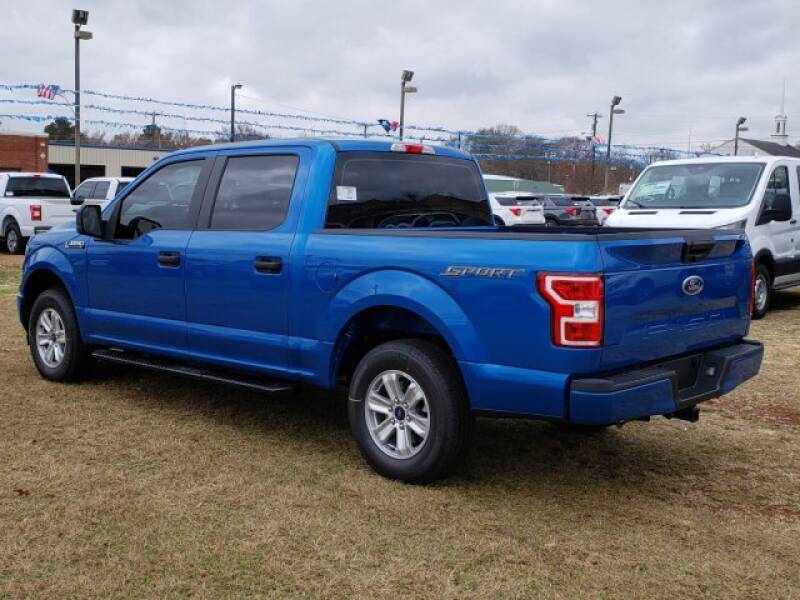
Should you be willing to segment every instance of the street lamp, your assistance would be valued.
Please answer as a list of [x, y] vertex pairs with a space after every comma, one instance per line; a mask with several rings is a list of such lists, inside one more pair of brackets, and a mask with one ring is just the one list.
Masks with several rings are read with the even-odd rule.
[[410, 93], [415, 93], [418, 91], [416, 87], [408, 86], [407, 83], [411, 81], [414, 75], [414, 71], [404, 70], [403, 69], [401, 77], [401, 97], [400, 110], [399, 133], [399, 139], [403, 140], [404, 120], [404, 112], [405, 94]]
[[746, 117], [739, 117], [737, 121], [736, 126], [734, 144], [734, 156], [738, 156], [738, 152], [739, 136], [740, 132], [744, 131], [748, 131], [748, 127], [743, 127], [743, 124], [747, 121]]
[[81, 26], [88, 24], [88, 11], [75, 9], [72, 12], [72, 23], [74, 24], [75, 56], [75, 84], [74, 101], [75, 123], [75, 163], [74, 186], [79, 185], [81, 181], [80, 176], [80, 72], [80, 40], [91, 40], [94, 35], [90, 32], [81, 30]]
[[240, 82], [235, 84], [231, 85], [231, 107], [230, 130], [230, 141], [233, 142], [235, 141], [235, 91], [242, 88], [243, 86]]
[[611, 149], [611, 144], [613, 129], [614, 114], [625, 114], [625, 109], [615, 108], [621, 103], [621, 97], [615, 95], [612, 99], [609, 112], [609, 129], [607, 143], [607, 161], [605, 171], [604, 192], [608, 192], [609, 180], [609, 172]]

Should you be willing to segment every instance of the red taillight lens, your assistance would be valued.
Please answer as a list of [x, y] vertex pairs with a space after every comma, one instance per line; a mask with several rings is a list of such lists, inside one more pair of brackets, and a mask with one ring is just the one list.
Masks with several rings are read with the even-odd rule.
[[29, 207], [30, 213], [30, 217], [32, 221], [42, 221], [42, 209], [41, 205], [30, 205]]
[[509, 210], [513, 215], [518, 217], [521, 216], [521, 208], [510, 208]]
[[603, 207], [604, 212], [609, 215], [614, 212], [614, 207]]
[[564, 210], [571, 216], [576, 216], [578, 213], [579, 211], [580, 210], [574, 207], [568, 207]]
[[597, 347], [602, 346], [604, 314], [604, 287], [602, 275], [557, 274], [539, 273], [538, 278], [538, 290], [552, 308], [552, 337], [554, 345], [570, 347]]
[[750, 279], [750, 292], [749, 313], [751, 317], [754, 313], [755, 307], [755, 282], [756, 272], [755, 259], [751, 260]]

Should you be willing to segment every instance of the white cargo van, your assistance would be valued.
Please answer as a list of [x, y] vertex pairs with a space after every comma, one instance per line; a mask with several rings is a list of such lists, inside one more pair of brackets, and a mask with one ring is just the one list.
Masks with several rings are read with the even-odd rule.
[[768, 312], [772, 291], [800, 285], [800, 159], [781, 157], [715, 157], [653, 163], [642, 172], [617, 209], [606, 220], [605, 225], [615, 227], [644, 227], [745, 229], [756, 261], [754, 318], [761, 318]]

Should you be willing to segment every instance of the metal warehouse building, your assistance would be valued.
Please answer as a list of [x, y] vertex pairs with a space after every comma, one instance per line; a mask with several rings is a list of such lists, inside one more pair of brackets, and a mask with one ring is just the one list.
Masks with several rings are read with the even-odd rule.
[[[81, 145], [81, 179], [104, 176], [135, 176], [169, 152], [163, 150], [135, 148]], [[74, 160], [75, 152], [72, 144], [51, 141], [48, 145], [48, 160], [49, 170], [62, 175], [66, 177], [70, 184], [74, 189]]]

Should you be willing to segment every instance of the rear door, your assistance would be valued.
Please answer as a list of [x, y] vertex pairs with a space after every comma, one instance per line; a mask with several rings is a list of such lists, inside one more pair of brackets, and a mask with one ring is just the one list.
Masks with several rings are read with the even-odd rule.
[[306, 148], [286, 147], [258, 153], [228, 152], [218, 158], [204, 202], [197, 230], [193, 234], [187, 250], [187, 311], [189, 348], [193, 359], [273, 374], [285, 374], [288, 369], [289, 309], [292, 259], [291, 252], [307, 173], [302, 158], [310, 153]]
[[733, 342], [746, 334], [749, 326], [749, 303], [751, 291], [751, 256], [743, 234], [729, 234], [698, 230], [669, 233], [611, 234], [598, 236], [605, 275], [605, 323], [602, 366], [609, 369], [686, 353], [696, 349]]

